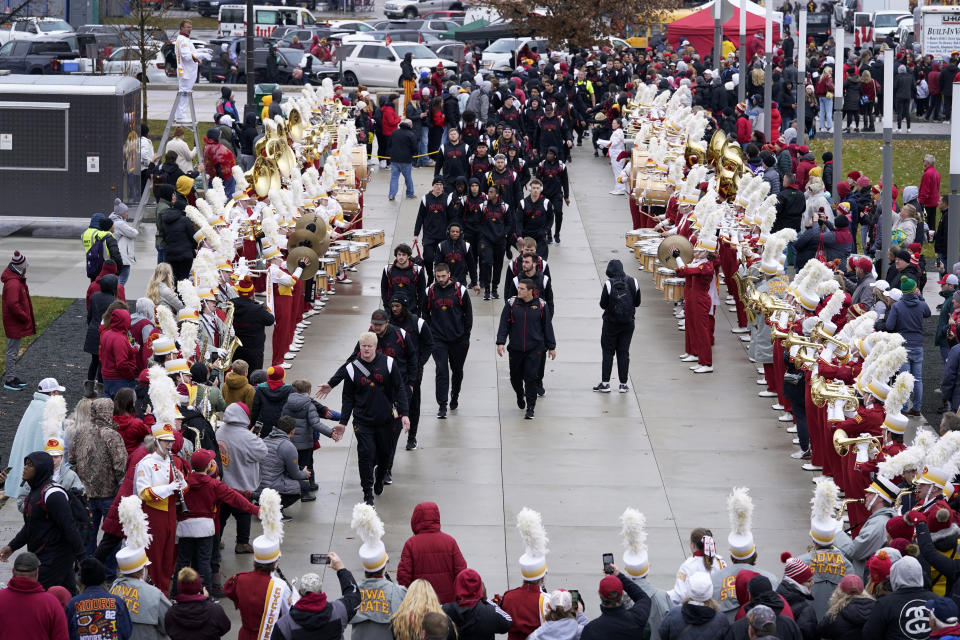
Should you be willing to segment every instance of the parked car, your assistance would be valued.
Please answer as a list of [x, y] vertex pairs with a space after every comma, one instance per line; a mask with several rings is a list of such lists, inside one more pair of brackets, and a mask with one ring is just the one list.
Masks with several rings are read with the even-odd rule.
[[373, 30], [375, 29], [370, 22], [366, 21], [352, 20], [332, 20], [324, 23], [330, 29], [338, 33], [360, 33]]
[[453, 21], [460, 25], [463, 25], [465, 20], [465, 11], [451, 10], [430, 10], [432, 11], [421, 12], [419, 17], [427, 19], [441, 19]]
[[[355, 86], [360, 83], [370, 86], [385, 87], [401, 87], [401, 76], [400, 63], [406, 53], [413, 53], [412, 61], [415, 72], [431, 69], [441, 62], [445, 68], [456, 69], [456, 64], [452, 61], [439, 58], [426, 46], [416, 43], [396, 43], [388, 44], [376, 42], [365, 42], [351, 45], [345, 44], [341, 45], [341, 52], [346, 56], [343, 62], [344, 78], [344, 85]], [[343, 47], [349, 47], [349, 51], [344, 52]]]
[[60, 60], [79, 58], [79, 54], [71, 49], [68, 42], [55, 39], [44, 39], [42, 40], [12, 40], [0, 47], [0, 69], [20, 74], [53, 74], [62, 72]]
[[[246, 64], [245, 48], [246, 42], [244, 37], [231, 38], [215, 39], [210, 42], [215, 55], [208, 60], [202, 60], [199, 66], [200, 77], [206, 78], [210, 82], [223, 82], [227, 74], [220, 57], [221, 44], [228, 43], [228, 49], [237, 57], [239, 75], [244, 75]], [[254, 37], [254, 50], [265, 49], [272, 44], [276, 44], [276, 40], [272, 38], [260, 37]]]
[[[98, 36], [116, 36], [126, 44], [133, 44], [139, 37], [139, 31], [137, 27], [133, 25], [111, 25], [90, 24], [86, 25], [82, 25], [75, 31], [78, 33], [92, 33]], [[149, 39], [164, 43], [171, 42], [166, 31], [158, 27], [148, 27], [146, 30]]]
[[0, 44], [13, 40], [22, 40], [41, 39], [63, 33], [72, 33], [76, 30], [67, 22], [58, 18], [38, 17], [21, 17], [0, 26]]
[[877, 43], [883, 42], [890, 33], [896, 35], [899, 21], [904, 18], [911, 18], [910, 14], [906, 12], [897, 10], [884, 10], [875, 12], [873, 16], [874, 40]]
[[408, 19], [417, 17], [423, 12], [438, 10], [464, 10], [464, 4], [459, 0], [387, 0], [384, 6], [384, 14], [388, 17], [403, 17]]
[[492, 43], [483, 51], [481, 64], [482, 68], [497, 72], [512, 72], [515, 54], [526, 45], [542, 60], [546, 60], [549, 47], [548, 41], [544, 39], [522, 38], [500, 38]]
[[[324, 78], [329, 78], [335, 82], [339, 81], [339, 68], [335, 65], [322, 63], [317, 57], [302, 50], [286, 48], [278, 48], [279, 60], [277, 81], [281, 84], [295, 84], [293, 77], [293, 72], [298, 66], [304, 73], [301, 83], [319, 85]], [[254, 50], [254, 63], [257, 82], [266, 82], [267, 58], [269, 51], [266, 47]]]
[[464, 44], [461, 42], [451, 42], [443, 40], [437, 40], [437, 41], [426, 44], [439, 58], [455, 60], [457, 59], [455, 52], [458, 50], [462, 52], [464, 49]]
[[[113, 75], [126, 75], [141, 81], [142, 71], [139, 48], [130, 46], [119, 48], [108, 57], [103, 60], [102, 69], [104, 74]], [[146, 77], [148, 82], [167, 82], [164, 55], [158, 50], [151, 53], [151, 57], [147, 67]]]
[[321, 39], [325, 39], [329, 42], [347, 34], [324, 27], [288, 27], [282, 34], [278, 35], [279, 29], [274, 32], [274, 37], [278, 39], [276, 45], [289, 48], [294, 36], [298, 37], [301, 42], [307, 49], [314, 35]]

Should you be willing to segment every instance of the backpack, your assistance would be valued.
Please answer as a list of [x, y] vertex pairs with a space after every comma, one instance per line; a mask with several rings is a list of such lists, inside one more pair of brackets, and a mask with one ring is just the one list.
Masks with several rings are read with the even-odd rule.
[[89, 249], [86, 254], [86, 273], [88, 278], [92, 280], [100, 273], [105, 259], [104, 255], [105, 249], [105, 235], [97, 235], [93, 240]]
[[87, 497], [82, 493], [76, 490], [67, 490], [57, 482], [50, 482], [42, 488], [42, 503], [45, 514], [47, 512], [46, 501], [51, 492], [59, 489], [66, 495], [70, 508], [73, 519], [84, 543], [88, 541], [90, 534], [94, 533], [93, 526], [93, 516]]
[[619, 278], [610, 281], [611, 286], [610, 289], [609, 298], [611, 303], [608, 308], [614, 321], [626, 323], [633, 321], [634, 313], [633, 297], [627, 284], [626, 278]]

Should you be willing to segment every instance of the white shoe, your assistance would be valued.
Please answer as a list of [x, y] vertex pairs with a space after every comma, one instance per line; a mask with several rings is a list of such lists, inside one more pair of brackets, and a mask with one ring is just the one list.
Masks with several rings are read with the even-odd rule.
[[[756, 363], [756, 361], [754, 358], [750, 357], [748, 357], [748, 361], [752, 363]], [[762, 367], [759, 371], [758, 369], [758, 373], [763, 374]]]
[[765, 378], [761, 378], [755, 381], [757, 385], [765, 386], [767, 383], [767, 382]]
[[799, 438], [793, 438], [792, 440], [792, 444], [797, 445], [799, 445]]
[[741, 342], [747, 342], [747, 343], [751, 341], [751, 336], [747, 335], [741, 335], [739, 338]]
[[778, 417], [778, 421], [781, 422], [792, 422], [793, 420], [792, 414], [788, 413], [785, 413]]
[[281, 368], [286, 369], [290, 369], [292, 366], [292, 364], [288, 362], [281, 363]]
[[685, 331], [685, 325], [681, 325], [677, 327], [678, 331]]
[[746, 327], [736, 327], [738, 328], [733, 328], [731, 329], [731, 333], [736, 334], [744, 334], [749, 333], [750, 329]]
[[734, 305], [735, 301], [733, 297], [728, 295], [725, 299], [725, 304], [730, 305]]
[[788, 427], [786, 430], [787, 433], [793, 434], [797, 433], [797, 428], [795, 424], [794, 426]]
[[385, 169], [387, 168], [387, 164], [385, 160], [381, 160], [379, 164], [379, 165], [381, 169]]
[[763, 398], [770, 397], [776, 397], [777, 394], [774, 392], [766, 390], [764, 390], [760, 392], [759, 391], [758, 396]]
[[681, 354], [677, 357], [681, 360], [683, 360], [691, 355], [685, 352]]
[[683, 320], [685, 317], [685, 316], [684, 312], [681, 311], [680, 313], [676, 314], [675, 314], [677, 319], [679, 320]]
[[626, 195], [625, 191], [613, 190], [609, 192], [612, 195]]
[[[789, 455], [793, 459], [802, 459], [802, 458], [805, 453], [806, 452], [801, 449]], [[798, 445], [798, 442], [793, 443]]]
[[345, 279], [336, 280], [337, 284], [350, 284], [354, 282], [352, 280], [348, 278], [343, 278]]
[[695, 365], [688, 367], [691, 371], [693, 371], [699, 368], [700, 366], [699, 364], [695, 364]]
[[288, 348], [288, 353], [298, 353], [301, 349], [301, 347], [295, 344], [291, 344]]
[[692, 355], [686, 355], [685, 357], [681, 358], [681, 361], [686, 362], [694, 362], [698, 360], [698, 356]]
[[302, 329], [311, 324], [311, 322], [306, 320], [302, 320], [295, 326]]
[[336, 293], [336, 292], [335, 288], [330, 288], [326, 293], [326, 295], [335, 295]]
[[321, 301], [315, 301], [313, 308], [314, 310], [319, 312], [321, 310], [325, 307], [325, 303]]
[[765, 376], [765, 369], [761, 366], [762, 367], [757, 367], [757, 373], [762, 376]]
[[288, 351], [284, 356], [284, 360], [291, 360], [295, 358], [297, 353], [293, 353]]
[[816, 466], [810, 463], [805, 463], [801, 468], [806, 471], [816, 472], [817, 471], [822, 471], [822, 466]]
[[714, 370], [712, 366], [704, 365], [694, 369], [694, 373], [698, 374], [707, 373], [712, 373]]
[[775, 410], [776, 411], [783, 411], [785, 407], [781, 404], [779, 403], [775, 403], [777, 404], [771, 405], [771, 409]]

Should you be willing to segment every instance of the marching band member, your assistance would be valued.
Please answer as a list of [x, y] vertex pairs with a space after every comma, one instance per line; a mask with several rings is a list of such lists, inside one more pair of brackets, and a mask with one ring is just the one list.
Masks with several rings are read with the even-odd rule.
[[[693, 372], [699, 374], [713, 372], [712, 349], [716, 306], [720, 302], [717, 294], [715, 254], [717, 239], [715, 234], [719, 222], [714, 214], [709, 223], [705, 222], [700, 230], [695, 248], [693, 261], [688, 267], [682, 260], [679, 249], [675, 249], [673, 253], [678, 265], [677, 276], [686, 278], [689, 283], [689, 292], [685, 299], [685, 325], [691, 351], [687, 351], [688, 356], [680, 360], [691, 363], [695, 355], [698, 364], [690, 367]], [[706, 198], [710, 198], [712, 192], [708, 191]]]
[[275, 317], [275, 323], [272, 344], [271, 365], [290, 368], [290, 364], [283, 361], [295, 358], [295, 352], [290, 352], [297, 323], [294, 314], [294, 288], [303, 270], [310, 262], [302, 258], [293, 274], [289, 273], [283, 263], [283, 256], [278, 248], [269, 246], [264, 249], [264, 257], [269, 263], [267, 305]]

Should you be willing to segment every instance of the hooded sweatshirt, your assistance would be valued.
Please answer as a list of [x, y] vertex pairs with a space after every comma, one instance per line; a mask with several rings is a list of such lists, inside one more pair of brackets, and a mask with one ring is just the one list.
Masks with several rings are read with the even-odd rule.
[[440, 530], [441, 525], [438, 506], [432, 502], [422, 502], [415, 507], [411, 517], [411, 528], [415, 535], [407, 540], [403, 548], [397, 571], [397, 582], [408, 587], [415, 579], [424, 579], [431, 583], [441, 604], [455, 601], [454, 583], [458, 574], [467, 567], [456, 540]]
[[925, 301], [915, 293], [905, 295], [892, 306], [885, 319], [886, 327], [888, 331], [899, 333], [904, 339], [904, 346], [908, 349], [923, 349], [923, 320], [931, 315], [931, 311]]
[[[458, 640], [493, 640], [495, 635], [507, 633], [512, 625], [512, 618], [496, 605], [491, 603], [483, 598], [483, 583], [479, 574], [474, 569], [465, 569], [458, 574], [455, 583], [455, 601], [443, 605], [443, 609], [456, 627]], [[566, 638], [577, 638], [579, 633]], [[555, 636], [559, 639], [565, 636]]]
[[164, 618], [164, 626], [168, 635], [175, 640], [220, 640], [231, 630], [231, 623], [222, 606], [218, 603], [205, 597], [201, 594], [192, 594], [180, 593], [175, 599], [173, 606], [166, 611]]
[[130, 343], [127, 336], [130, 326], [130, 313], [123, 309], [116, 309], [111, 313], [109, 328], [101, 335], [99, 355], [102, 371], [102, 375], [105, 380], [124, 380], [131, 381], [135, 380], [138, 374], [137, 361], [138, 352]]
[[[613, 259], [608, 262], [605, 273], [608, 279], [604, 284], [599, 304], [603, 310], [603, 321], [608, 322], [618, 322], [613, 310], [610, 297], [614, 283], [624, 280], [634, 308], [641, 304], [641, 295], [637, 280], [631, 276], [626, 276], [621, 260]], [[631, 313], [630, 323], [634, 318], [636, 313]]]
[[246, 376], [230, 371], [225, 375], [222, 393], [225, 403], [229, 405], [235, 402], [242, 402], [248, 407], [252, 407], [254, 402], [255, 390], [249, 383]]
[[260, 483], [260, 464], [267, 454], [267, 446], [264, 441], [248, 429], [249, 418], [241, 406], [235, 403], [228, 406], [223, 414], [221, 426], [217, 432], [217, 439], [220, 449], [220, 465], [223, 475], [223, 482], [228, 486], [239, 491], [255, 491]]
[[908, 555], [893, 564], [890, 574], [890, 580], [893, 592], [877, 601], [862, 631], [862, 637], [874, 640], [919, 640], [927, 638], [931, 632], [925, 602], [936, 597], [931, 591], [923, 588], [923, 571], [918, 560]]
[[250, 419], [251, 423], [261, 422], [262, 426], [260, 433], [265, 438], [276, 424], [281, 414], [288, 397], [293, 391], [293, 387], [288, 384], [271, 385], [270, 381], [258, 384], [255, 390], [254, 402], [251, 410]]
[[0, 590], [0, 611], [9, 612], [17, 617], [16, 634], [17, 640], [39, 640], [62, 639], [69, 637], [64, 608], [54, 595], [49, 594], [39, 582], [26, 577], [14, 576], [9, 581], [5, 589]]

